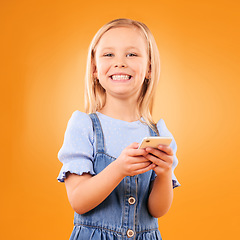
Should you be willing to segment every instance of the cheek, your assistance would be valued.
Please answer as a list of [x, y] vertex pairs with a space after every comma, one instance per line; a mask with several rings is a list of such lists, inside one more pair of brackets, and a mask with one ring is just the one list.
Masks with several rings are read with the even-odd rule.
[[138, 66], [137, 64], [135, 68], [136, 70], [136, 71], [141, 78], [145, 78], [147, 70], [146, 71], [146, 66], [143, 64], [138, 64]]
[[102, 75], [107, 73], [108, 69], [108, 64], [104, 62], [102, 62], [98, 64], [98, 75]]

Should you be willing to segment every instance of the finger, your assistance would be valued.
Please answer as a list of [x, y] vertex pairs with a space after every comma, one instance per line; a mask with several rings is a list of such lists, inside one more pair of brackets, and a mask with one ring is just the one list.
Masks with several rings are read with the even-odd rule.
[[172, 164], [173, 160], [173, 156], [170, 156], [166, 154], [165, 153], [158, 150], [156, 150], [154, 149], [153, 151], [149, 152], [149, 154], [145, 156], [145, 158], [154, 163], [158, 165], [162, 164], [160, 163], [162, 162], [170, 164]]
[[146, 172], [155, 168], [157, 166], [153, 163], [152, 163], [147, 166], [148, 167], [138, 169], [134, 171], [134, 175], [142, 174]]
[[146, 150], [144, 149], [137, 149], [129, 148], [128, 151], [128, 155], [133, 157], [136, 156], [143, 156], [147, 154]]
[[146, 157], [147, 159], [158, 166], [162, 166], [163, 167], [166, 162], [163, 160], [151, 154], [148, 154]]
[[[146, 152], [150, 153], [150, 155], [147, 155], [145, 156], [148, 160], [150, 156], [151, 158], [154, 157], [156, 157], [165, 161], [167, 161], [167, 159], [168, 155], [164, 152], [158, 149], [154, 148], [152, 148], [148, 147], [147, 149], [146, 147]], [[151, 155], [154, 155], [152, 157], [151, 156]]]
[[138, 149], [139, 145], [139, 143], [135, 142], [134, 142], [127, 147], [129, 148]]
[[133, 156], [135, 157], [131, 157], [129, 163], [134, 165], [135, 163], [135, 165], [138, 164], [143, 164], [141, 163], [145, 164], [148, 164], [153, 163], [147, 159], [146, 158], [141, 156], [140, 157], [136, 156], [138, 157]]
[[134, 171], [146, 168], [147, 167], [153, 163], [149, 161], [146, 162], [138, 163], [132, 165], [132, 167], [133, 171]]
[[164, 145], [160, 144], [158, 147], [158, 149], [164, 152], [168, 155], [173, 156], [174, 152], [173, 154], [173, 149], [169, 146], [168, 145]]
[[153, 162], [156, 166], [154, 169], [155, 172], [158, 173], [156, 172], [160, 173], [167, 170], [167, 171], [170, 170], [171, 170], [172, 166], [173, 165], [169, 162], [162, 161], [161, 159], [155, 158], [153, 161]]

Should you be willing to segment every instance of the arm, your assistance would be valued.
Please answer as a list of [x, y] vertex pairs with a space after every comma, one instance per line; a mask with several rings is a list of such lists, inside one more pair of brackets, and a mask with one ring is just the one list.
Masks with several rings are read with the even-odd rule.
[[[69, 174], [65, 180], [65, 184], [69, 201], [74, 211], [80, 214], [84, 214], [98, 205], [110, 194], [121, 181], [123, 177], [117, 170], [116, 162], [113, 162], [101, 172], [94, 176], [86, 173], [80, 176], [75, 174]], [[111, 179], [111, 181], [108, 180]]]
[[153, 182], [153, 185], [149, 196], [148, 203], [148, 209], [151, 215], [157, 218], [162, 216], [167, 213], [171, 206], [173, 199], [172, 173], [173, 151], [171, 147], [163, 145], [159, 145], [158, 149], [148, 148], [146, 150], [149, 154], [145, 157], [157, 165], [154, 170], [157, 176]]
[[155, 164], [152, 163], [142, 156], [147, 154], [144, 149], [137, 149], [138, 145], [137, 143], [133, 143], [128, 147], [124, 149], [119, 157], [113, 162], [106, 167], [103, 171], [93, 177], [89, 174], [84, 174], [80, 176], [75, 174], [70, 174], [65, 181], [69, 201], [74, 211], [80, 214], [84, 214], [100, 204], [116, 187], [121, 181], [125, 176], [132, 176], [146, 172], [154, 168]]

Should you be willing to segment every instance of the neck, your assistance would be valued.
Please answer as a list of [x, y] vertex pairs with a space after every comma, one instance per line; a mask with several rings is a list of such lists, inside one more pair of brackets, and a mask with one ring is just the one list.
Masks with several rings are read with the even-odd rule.
[[106, 103], [105, 105], [99, 112], [113, 118], [129, 122], [131, 122], [139, 120], [139, 117], [137, 113], [137, 101], [135, 100], [125, 100], [113, 98], [114, 99], [106, 99]]

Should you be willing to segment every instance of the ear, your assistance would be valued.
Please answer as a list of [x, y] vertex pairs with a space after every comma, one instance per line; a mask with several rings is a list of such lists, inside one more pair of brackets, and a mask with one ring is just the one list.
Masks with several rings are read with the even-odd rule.
[[146, 79], [150, 79], [151, 77], [151, 65], [149, 65], [146, 73]]

